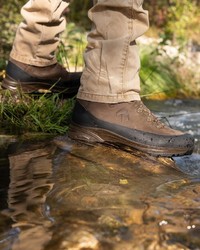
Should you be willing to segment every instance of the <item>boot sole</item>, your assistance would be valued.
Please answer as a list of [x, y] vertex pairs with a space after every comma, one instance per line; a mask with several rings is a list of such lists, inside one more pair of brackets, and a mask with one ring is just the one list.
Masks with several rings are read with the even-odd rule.
[[74, 88], [75, 89], [70, 88], [70, 90], [68, 89], [58, 88], [52, 87], [49, 83], [41, 82], [18, 82], [11, 79], [8, 75], [7, 77], [3, 79], [1, 86], [3, 89], [7, 89], [14, 92], [19, 91], [20, 91], [27, 94], [36, 93], [40, 94], [49, 93], [60, 93], [68, 95], [72, 97], [76, 95], [78, 91], [78, 90]]
[[127, 146], [131, 149], [135, 150], [135, 149], [143, 152], [153, 156], [171, 157], [176, 156], [180, 156], [184, 155], [191, 154], [193, 150], [193, 148], [190, 149], [186, 148], [171, 148], [157, 147], [149, 145], [140, 144], [140, 143], [129, 140], [117, 134], [107, 130], [99, 128], [83, 127], [76, 124], [71, 124], [71, 125], [68, 132], [69, 137], [72, 139], [80, 141], [87, 143], [99, 143], [106, 144], [115, 145], [121, 148], [122, 149], [126, 149]]

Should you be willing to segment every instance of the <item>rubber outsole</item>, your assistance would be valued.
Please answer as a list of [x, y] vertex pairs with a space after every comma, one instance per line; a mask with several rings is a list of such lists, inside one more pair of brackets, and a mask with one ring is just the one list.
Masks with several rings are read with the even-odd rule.
[[107, 130], [99, 128], [83, 127], [76, 124], [71, 124], [70, 129], [69, 127], [68, 135], [71, 139], [80, 141], [88, 143], [98, 143], [115, 145], [123, 149], [123, 147], [130, 147], [130, 148], [138, 150], [151, 155], [154, 156], [170, 157], [179, 156], [190, 154], [192, 153], [193, 149], [193, 148], [180, 147], [176, 148], [156, 147], [151, 145], [147, 145], [132, 141], [117, 134]]

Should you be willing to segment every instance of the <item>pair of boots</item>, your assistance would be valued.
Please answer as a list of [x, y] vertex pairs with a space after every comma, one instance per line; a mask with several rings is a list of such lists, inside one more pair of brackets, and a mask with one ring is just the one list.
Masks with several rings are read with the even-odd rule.
[[[169, 157], [183, 155], [192, 153], [194, 146], [194, 140], [191, 135], [170, 128], [159, 121], [141, 101], [135, 101], [112, 104], [92, 102], [78, 99], [76, 102], [72, 117], [71, 125], [69, 131], [69, 137], [73, 139], [91, 143], [103, 143], [136, 149], [155, 156], [164, 156]], [[81, 73], [68, 73], [63, 67], [58, 64], [44, 67], [38, 67], [29, 65], [10, 59], [6, 71], [6, 76], [2, 83], [2, 87], [6, 89], [15, 90], [20, 89], [26, 93], [50, 91], [54, 93], [57, 92], [65, 94], [70, 97], [76, 96], [80, 83]]]

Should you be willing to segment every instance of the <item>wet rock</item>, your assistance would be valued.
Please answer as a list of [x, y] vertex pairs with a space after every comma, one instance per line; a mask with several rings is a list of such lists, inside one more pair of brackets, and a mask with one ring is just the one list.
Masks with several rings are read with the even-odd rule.
[[73, 232], [73, 234], [64, 241], [62, 242], [61, 247], [60, 249], [67, 250], [79, 250], [84, 249], [93, 250], [97, 250], [99, 249], [98, 246], [99, 243], [94, 234], [86, 231], [80, 230], [81, 231], [77, 230], [78, 231]]
[[175, 163], [181, 171], [189, 175], [194, 176], [200, 177], [200, 155], [198, 154], [191, 154], [193, 155], [188, 155], [180, 157], [173, 157]]

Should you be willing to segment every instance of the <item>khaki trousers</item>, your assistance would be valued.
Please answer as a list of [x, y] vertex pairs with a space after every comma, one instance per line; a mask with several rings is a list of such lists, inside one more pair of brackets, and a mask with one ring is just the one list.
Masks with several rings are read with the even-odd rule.
[[[140, 63], [137, 46], [135, 40], [145, 32], [148, 28], [148, 16], [147, 11], [143, 10], [142, 5], [143, 0], [96, 0], [93, 7], [89, 10], [88, 15], [93, 23], [93, 27], [88, 36], [88, 44], [84, 54], [85, 66], [81, 80], [81, 85], [78, 94], [78, 98], [90, 101], [110, 103], [125, 102], [135, 100], [139, 100], [140, 84], [139, 73]], [[19, 26], [11, 53], [11, 57], [21, 62], [37, 66], [46, 66], [56, 63], [55, 53], [59, 42], [59, 35], [65, 28], [66, 23], [63, 13], [71, 0], [29, 0], [21, 10], [24, 20]]]

